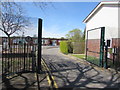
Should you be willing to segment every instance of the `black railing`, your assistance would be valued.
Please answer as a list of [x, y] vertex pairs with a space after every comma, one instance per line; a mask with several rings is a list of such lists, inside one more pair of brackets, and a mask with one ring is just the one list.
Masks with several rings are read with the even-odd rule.
[[32, 45], [24, 43], [25, 44], [18, 44], [14, 43], [10, 44], [10, 48], [9, 46], [8, 48], [6, 43], [5, 45], [3, 41], [2, 46], [2, 73], [8, 75], [14, 74], [17, 73], [28, 72], [32, 72], [36, 70], [34, 69], [36, 64], [35, 65], [36, 61], [36, 55], [35, 51], [37, 50], [35, 50], [37, 47], [37, 45]]

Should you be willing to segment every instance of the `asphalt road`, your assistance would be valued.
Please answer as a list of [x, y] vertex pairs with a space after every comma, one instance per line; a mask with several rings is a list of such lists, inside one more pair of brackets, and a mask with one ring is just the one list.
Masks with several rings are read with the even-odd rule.
[[120, 75], [115, 72], [111, 72], [108, 70], [99, 68], [95, 68], [91, 66], [83, 61], [78, 59], [79, 60], [75, 60], [65, 56], [59, 52], [59, 47], [55, 47], [45, 46], [42, 49], [42, 57], [44, 58], [52, 73], [59, 88], [77, 88], [120, 88]]

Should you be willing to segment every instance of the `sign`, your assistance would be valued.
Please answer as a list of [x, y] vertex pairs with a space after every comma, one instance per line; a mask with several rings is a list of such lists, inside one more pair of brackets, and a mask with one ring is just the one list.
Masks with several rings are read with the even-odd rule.
[[28, 36], [24, 39], [28, 42], [34, 41], [32, 39], [32, 37]]

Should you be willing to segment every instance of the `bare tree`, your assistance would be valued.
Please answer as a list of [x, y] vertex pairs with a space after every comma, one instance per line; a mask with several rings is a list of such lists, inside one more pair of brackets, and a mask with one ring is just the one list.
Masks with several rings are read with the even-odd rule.
[[[31, 24], [30, 22], [30, 18], [26, 17], [25, 16], [23, 11], [24, 11], [20, 4], [19, 4], [15, 2], [2, 2], [1, 5], [2, 6], [1, 11], [0, 30], [4, 32], [7, 36], [8, 38], [9, 46], [10, 48], [10, 36], [13, 34], [19, 32], [17, 31], [22, 31]], [[54, 5], [43, 2], [39, 3], [33, 2], [34, 5], [38, 7], [43, 11], [44, 11], [44, 10], [48, 5], [52, 5], [52, 6]]]
[[15, 33], [19, 31], [24, 30], [24, 27], [25, 29], [28, 25], [29, 27], [30, 22], [29, 24], [29, 19], [28, 18], [24, 16], [22, 7], [19, 5], [13, 2], [3, 2], [2, 5], [1, 20], [0, 30], [4, 32], [7, 36], [8, 37], [9, 45], [10, 47], [10, 36]]

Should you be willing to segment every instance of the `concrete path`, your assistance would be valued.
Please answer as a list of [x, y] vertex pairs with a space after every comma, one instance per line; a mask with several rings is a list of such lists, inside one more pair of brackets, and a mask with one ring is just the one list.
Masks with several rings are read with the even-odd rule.
[[49, 85], [45, 74], [44, 73], [40, 74], [38, 74], [38, 78], [37, 79], [37, 74], [35, 73], [23, 73], [19, 74], [15, 74], [14, 76], [6, 77], [4, 78], [4, 76], [3, 76], [4, 80], [6, 81], [3, 83], [0, 82], [0, 90], [2, 89], [3, 90], [21, 90], [19, 89], [24, 90], [39, 90], [38, 88], [40, 88], [40, 90], [44, 90], [50, 89], [49, 88], [50, 86]]
[[102, 69], [98, 67], [93, 67], [85, 61], [78, 59], [78, 60], [67, 57], [59, 52], [59, 48], [57, 47], [48, 47], [46, 46], [42, 48], [43, 50], [42, 55], [49, 67], [52, 73], [59, 88], [90, 88], [120, 88], [120, 75], [115, 72], [112, 72], [106, 69]]

